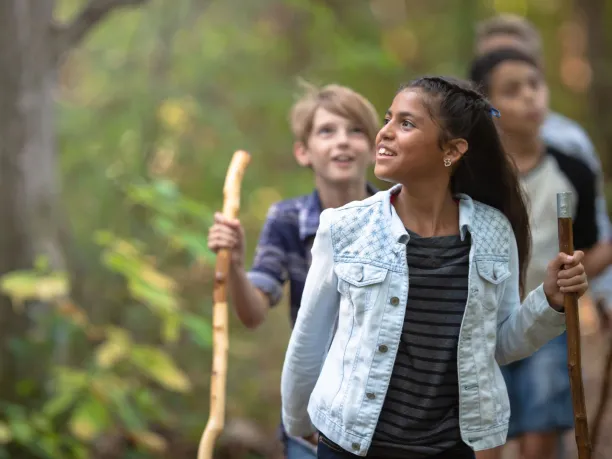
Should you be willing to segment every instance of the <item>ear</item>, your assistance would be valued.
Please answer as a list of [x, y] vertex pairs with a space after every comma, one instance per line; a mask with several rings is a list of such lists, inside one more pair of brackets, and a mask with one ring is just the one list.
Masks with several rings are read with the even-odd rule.
[[452, 165], [456, 164], [462, 157], [468, 149], [468, 142], [462, 138], [450, 140], [445, 146], [443, 159], [445, 160], [449, 159]]
[[296, 141], [294, 144], [294, 155], [299, 165], [303, 167], [310, 167], [311, 163], [307, 148], [302, 141]]

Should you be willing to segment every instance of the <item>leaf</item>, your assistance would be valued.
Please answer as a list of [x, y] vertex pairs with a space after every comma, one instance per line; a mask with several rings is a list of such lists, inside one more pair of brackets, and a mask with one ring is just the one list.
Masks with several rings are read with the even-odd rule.
[[83, 441], [89, 442], [95, 438], [105, 430], [110, 424], [110, 417], [107, 408], [97, 399], [90, 396], [77, 406], [69, 422], [69, 428], [72, 434]]
[[0, 445], [2, 445], [10, 443], [13, 437], [12, 432], [9, 426], [5, 423], [1, 421], [0, 422]]
[[198, 316], [197, 315], [185, 313], [182, 319], [183, 326], [188, 330], [190, 336], [196, 344], [203, 348], [210, 348], [212, 345], [212, 328], [209, 321]]
[[152, 286], [139, 280], [134, 280], [129, 283], [130, 292], [134, 298], [141, 301], [157, 310], [166, 311], [178, 310], [178, 302], [176, 298], [168, 293], [152, 287]]
[[127, 332], [113, 327], [107, 331], [107, 337], [106, 341], [97, 347], [94, 354], [94, 358], [97, 365], [104, 369], [109, 368], [126, 356], [131, 345], [131, 341]]
[[138, 432], [133, 432], [132, 435], [134, 441], [144, 447], [148, 450], [154, 453], [160, 454], [166, 451], [168, 446], [167, 442], [164, 438], [159, 435], [149, 431], [142, 431]]
[[173, 343], [177, 341], [179, 337], [181, 324], [181, 316], [177, 313], [170, 313], [165, 315], [163, 319], [162, 326], [162, 338], [165, 343]]
[[55, 394], [42, 406], [42, 414], [50, 418], [54, 418], [68, 410], [82, 395], [82, 391], [88, 386], [89, 381], [89, 377], [86, 372], [65, 367], [56, 367], [54, 370], [54, 377], [52, 383]]
[[42, 409], [42, 413], [47, 416], [51, 418], [55, 418], [66, 411], [75, 403], [77, 399], [80, 395], [80, 393], [76, 391], [63, 391], [56, 394], [46, 402]]
[[25, 444], [30, 443], [34, 437], [35, 433], [33, 429], [25, 418], [21, 418], [17, 419], [9, 419], [10, 428], [12, 432], [13, 438], [20, 443]]
[[171, 357], [160, 349], [146, 346], [133, 347], [131, 354], [131, 361], [145, 374], [169, 390], [184, 393], [191, 391], [191, 384], [187, 376], [175, 364]]
[[177, 187], [175, 183], [170, 180], [156, 180], [154, 183], [154, 189], [161, 197], [166, 198], [173, 199], [178, 198], [180, 194]]
[[145, 423], [142, 421], [137, 412], [132, 406], [127, 397], [126, 392], [116, 387], [110, 387], [108, 394], [111, 399], [119, 417], [123, 422], [126, 428], [131, 432], [144, 430]]
[[59, 272], [44, 276], [28, 271], [14, 271], [2, 277], [0, 284], [0, 290], [16, 302], [21, 302], [26, 300], [35, 299], [43, 301], [51, 301], [55, 299], [67, 296], [69, 293], [69, 283], [66, 273]]

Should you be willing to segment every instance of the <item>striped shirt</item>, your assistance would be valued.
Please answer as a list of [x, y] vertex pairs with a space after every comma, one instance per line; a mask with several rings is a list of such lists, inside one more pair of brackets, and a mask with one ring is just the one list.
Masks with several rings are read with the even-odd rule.
[[[466, 237], [463, 242], [459, 235], [423, 238], [409, 231], [410, 240], [407, 246], [407, 259], [409, 270], [409, 289], [403, 331], [390, 382], [373, 440], [372, 447], [368, 456], [415, 458], [432, 456], [458, 447], [465, 452], [467, 458], [474, 454], [461, 441], [458, 418], [458, 393], [457, 354], [458, 338], [467, 300], [469, 264], [470, 238]], [[460, 452], [452, 457], [463, 457]]]

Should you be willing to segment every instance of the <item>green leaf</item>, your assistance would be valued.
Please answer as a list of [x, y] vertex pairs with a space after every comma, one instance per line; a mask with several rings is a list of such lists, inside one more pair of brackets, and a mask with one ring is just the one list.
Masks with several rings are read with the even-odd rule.
[[203, 348], [210, 348], [212, 345], [212, 328], [209, 321], [196, 315], [185, 313], [182, 319], [183, 325], [188, 331], [190, 336], [196, 344]]
[[13, 435], [9, 425], [1, 421], [0, 422], [0, 445], [8, 444], [12, 441]]
[[180, 194], [177, 187], [175, 183], [169, 180], [156, 180], [154, 183], [154, 188], [157, 193], [163, 197], [173, 199], [177, 198]]
[[94, 354], [94, 358], [97, 365], [104, 369], [112, 367], [117, 362], [123, 359], [127, 354], [131, 345], [131, 340], [129, 334], [124, 330], [114, 327], [107, 329], [107, 339], [97, 347]]
[[167, 389], [178, 392], [186, 393], [191, 390], [191, 383], [186, 375], [176, 365], [170, 356], [161, 350], [152, 347], [144, 346], [136, 346], [132, 349], [131, 356], [131, 360], [142, 372]]
[[162, 324], [162, 339], [167, 343], [173, 343], [177, 341], [179, 337], [181, 325], [181, 316], [177, 313], [169, 313], [164, 316]]
[[108, 394], [113, 402], [113, 405], [118, 415], [123, 422], [125, 427], [131, 432], [140, 431], [144, 429], [145, 424], [139, 416], [137, 411], [132, 406], [127, 397], [125, 392], [116, 388], [110, 388]]
[[76, 407], [69, 422], [69, 428], [72, 434], [81, 440], [88, 442], [92, 440], [102, 433], [110, 424], [110, 417], [107, 409], [96, 397], [89, 396]]
[[1, 277], [0, 290], [15, 301], [20, 302], [31, 299], [37, 299], [43, 301], [51, 301], [55, 299], [68, 296], [69, 292], [69, 283], [67, 275], [61, 271], [44, 276], [30, 271], [14, 271]]

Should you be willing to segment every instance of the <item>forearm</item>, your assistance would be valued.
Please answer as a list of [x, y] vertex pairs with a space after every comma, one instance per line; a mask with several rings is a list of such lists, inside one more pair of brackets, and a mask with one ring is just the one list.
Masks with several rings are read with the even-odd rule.
[[542, 284], [528, 295], [520, 307], [511, 308], [511, 314], [498, 324], [496, 354], [496, 359], [501, 366], [529, 356], [549, 341], [562, 333], [565, 328], [564, 315], [554, 310], [548, 303]]
[[591, 249], [585, 252], [585, 256], [583, 261], [583, 265], [588, 278], [595, 278], [605, 270], [612, 262], [612, 243], [604, 242], [600, 242]]
[[260, 325], [265, 319], [269, 306], [269, 301], [266, 295], [254, 286], [249, 280], [243, 267], [237, 267], [232, 265], [230, 269], [229, 280], [229, 294], [233, 306], [240, 321], [248, 328], [254, 329]]

